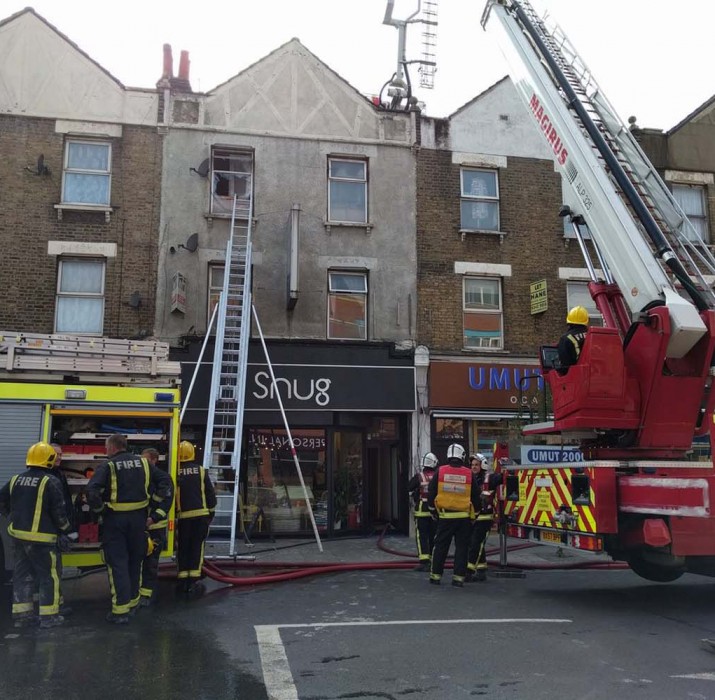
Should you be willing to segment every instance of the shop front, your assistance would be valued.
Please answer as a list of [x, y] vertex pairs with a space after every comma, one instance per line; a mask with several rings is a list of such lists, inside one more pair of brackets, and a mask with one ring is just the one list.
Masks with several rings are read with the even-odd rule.
[[[389, 345], [326, 344], [271, 341], [267, 345], [280, 397], [287, 416], [290, 438], [285, 428], [276, 394], [260, 345], [251, 346], [248, 363], [241, 472], [242, 507], [241, 520], [251, 536], [310, 535], [312, 531], [306, 499], [310, 502], [320, 533], [329, 536], [368, 531], [387, 523], [406, 531], [408, 524], [407, 500], [404, 496], [409, 473], [410, 418], [415, 408], [414, 366], [410, 354], [395, 354]], [[208, 387], [205, 383], [200, 395], [192, 396], [182, 432], [201, 445], [205, 428]], [[305, 491], [300, 482], [294, 456], [294, 450], [303, 476]], [[190, 377], [193, 367], [188, 361], [184, 372]], [[199, 375], [209, 377], [210, 363]]]
[[508, 444], [510, 458], [519, 460], [520, 432], [523, 425], [542, 420], [546, 412], [544, 382], [539, 365], [535, 359], [525, 359], [519, 362], [503, 363], [446, 359], [431, 359], [428, 379], [432, 450], [442, 462], [446, 458], [447, 446], [457, 441], [470, 453], [481, 452], [491, 459], [495, 443]]

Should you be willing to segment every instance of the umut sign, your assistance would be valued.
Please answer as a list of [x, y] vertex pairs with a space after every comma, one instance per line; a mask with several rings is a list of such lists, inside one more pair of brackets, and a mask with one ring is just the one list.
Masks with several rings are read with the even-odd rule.
[[544, 382], [540, 367], [536, 365], [512, 364], [490, 364], [434, 361], [430, 364], [429, 379], [430, 407], [435, 408], [496, 409], [508, 409], [513, 410], [521, 405], [536, 406], [543, 394]]

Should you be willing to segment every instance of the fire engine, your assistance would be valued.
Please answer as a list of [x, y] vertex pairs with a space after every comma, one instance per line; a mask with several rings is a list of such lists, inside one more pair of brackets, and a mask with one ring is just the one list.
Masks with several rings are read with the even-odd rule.
[[[106, 459], [104, 441], [112, 432], [127, 435], [130, 449], [137, 453], [148, 447], [158, 449], [161, 464], [176, 481], [179, 434], [180, 385], [180, 364], [168, 360], [169, 345], [152, 341], [120, 340], [79, 336], [30, 334], [0, 331], [0, 434], [3, 438], [0, 459], [0, 486], [25, 468], [25, 458], [29, 446], [41, 440], [61, 444], [63, 454], [60, 468], [68, 482], [79, 539], [70, 552], [63, 554], [63, 566], [83, 568], [103, 565], [99, 544], [99, 524], [86, 503], [84, 491], [96, 465]], [[12, 568], [12, 550], [4, 518], [0, 515], [0, 581]], [[174, 507], [169, 515], [169, 534], [165, 557], [173, 552]]]
[[621, 120], [560, 27], [539, 16], [527, 0], [490, 0], [485, 7], [481, 26], [495, 33], [510, 66], [510, 75], [526, 107], [553, 154], [554, 162], [563, 179], [566, 204], [560, 212], [572, 226], [590, 275], [589, 290], [605, 324], [589, 328], [578, 362], [569, 368], [559, 367], [557, 348], [544, 346], [540, 353], [542, 371], [551, 394], [553, 419], [524, 427], [523, 434], [554, 444], [579, 444], [585, 461], [537, 467], [521, 466], [507, 473], [505, 495], [509, 534], [546, 543], [601, 552], [628, 563], [634, 572], [652, 581], [673, 581], [686, 572], [715, 575], [715, 521], [710, 495], [715, 483], [712, 463], [691, 460], [694, 439], [714, 440], [713, 352], [715, 348], [715, 296], [710, 283], [715, 272], [715, 261], [626, 125]]

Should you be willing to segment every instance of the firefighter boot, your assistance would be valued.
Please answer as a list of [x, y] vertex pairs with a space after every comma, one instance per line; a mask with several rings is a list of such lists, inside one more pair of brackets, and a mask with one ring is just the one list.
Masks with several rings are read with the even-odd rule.
[[39, 621], [38, 616], [32, 613], [26, 613], [13, 616], [13, 627], [17, 629], [32, 627], [36, 627]]
[[57, 614], [47, 615], [41, 617], [39, 625], [40, 629], [49, 629], [64, 624], [65, 620], [61, 615]]
[[486, 582], [487, 580], [487, 573], [486, 569], [479, 569], [476, 571], [475, 580], [478, 582]]
[[196, 600], [202, 597], [205, 593], [206, 589], [204, 583], [197, 581], [192, 583], [187, 590], [186, 595], [188, 600]]
[[412, 570], [420, 572], [426, 572], [430, 571], [430, 562], [427, 558], [419, 562]]
[[130, 620], [129, 614], [118, 614], [111, 612], [106, 615], [106, 621], [110, 623], [119, 625], [124, 624], [128, 624]]

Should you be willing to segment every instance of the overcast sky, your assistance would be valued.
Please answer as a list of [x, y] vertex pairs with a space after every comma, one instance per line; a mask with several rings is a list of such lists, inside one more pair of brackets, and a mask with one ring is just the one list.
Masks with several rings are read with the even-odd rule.
[[[362, 93], [375, 95], [395, 70], [397, 55], [397, 29], [382, 24], [387, 0], [185, 0], [170, 2], [148, 0], [29, 0], [36, 10], [127, 86], [152, 87], [161, 74], [163, 43], [173, 44], [176, 71], [180, 49], [190, 51], [192, 87], [207, 92], [295, 36], [303, 44]], [[639, 126], [669, 129], [715, 93], [712, 54], [715, 0], [679, 0], [675, 3], [650, 0], [531, 0], [538, 12], [548, 11], [563, 28], [623, 120], [636, 114]], [[507, 71], [500, 52], [479, 23], [485, 0], [438, 0], [437, 67], [434, 90], [416, 91], [431, 116], [446, 116], [501, 78]], [[412, 25], [408, 31], [408, 59], [420, 58], [422, 25]], [[5, 17], [24, 8], [28, 0], [0, 0], [0, 15]], [[394, 16], [404, 19], [417, 5], [417, 0], [396, 0]]]

